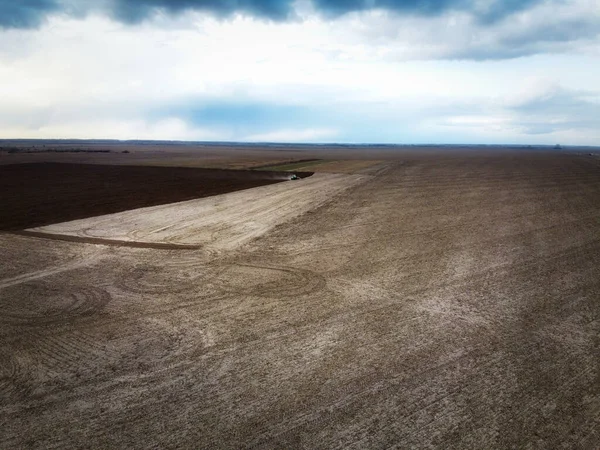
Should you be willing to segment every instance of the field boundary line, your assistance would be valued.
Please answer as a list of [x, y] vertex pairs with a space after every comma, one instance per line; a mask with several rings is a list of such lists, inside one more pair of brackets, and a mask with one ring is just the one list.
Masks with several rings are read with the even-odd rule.
[[33, 231], [15, 231], [10, 234], [22, 236], [79, 243], [112, 246], [123, 247], [142, 248], [164, 250], [198, 250], [203, 248], [203, 245], [165, 243], [155, 242], [129, 241], [90, 237], [75, 236], [71, 235], [49, 233]]

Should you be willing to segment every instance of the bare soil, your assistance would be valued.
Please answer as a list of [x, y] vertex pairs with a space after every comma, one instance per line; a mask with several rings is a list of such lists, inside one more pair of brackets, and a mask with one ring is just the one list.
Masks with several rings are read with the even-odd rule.
[[[16, 230], [150, 206], [176, 202], [215, 195], [285, 181], [287, 174], [281, 173], [208, 169], [124, 166], [80, 164], [34, 163], [24, 164], [0, 165], [0, 230]], [[309, 176], [307, 172], [299, 176]]]
[[314, 208], [331, 200], [334, 196], [356, 184], [365, 181], [368, 177], [359, 175], [315, 174], [310, 178], [251, 189], [199, 199], [151, 207], [28, 229], [26, 233], [43, 233], [52, 238], [105, 239], [133, 244], [165, 245], [165, 243], [189, 246], [199, 246], [212, 251], [231, 250], [251, 240], [264, 234], [278, 225], [291, 221]]
[[[62, 241], [0, 233], [0, 448], [54, 448], [464, 448], [597, 449], [600, 436], [600, 169], [597, 158], [554, 152], [402, 152], [349, 184], [337, 185], [345, 175], [312, 177], [297, 183], [323, 183], [326, 200], [315, 195], [315, 186], [285, 196], [277, 184], [214, 197], [214, 210], [197, 219], [210, 222], [210, 216], [235, 218], [227, 205], [236, 204], [234, 246], [181, 249], [135, 248]], [[146, 240], [169, 241], [180, 222], [174, 205], [164, 214], [128, 211], [128, 225], [114, 228], [115, 236], [132, 229]], [[302, 214], [269, 222], [278, 209], [297, 201], [304, 205]], [[92, 229], [110, 231], [113, 215], [100, 217]], [[191, 215], [186, 215], [185, 236], [193, 228]], [[247, 201], [224, 199], [244, 195]], [[258, 209], [252, 200], [266, 199]]]

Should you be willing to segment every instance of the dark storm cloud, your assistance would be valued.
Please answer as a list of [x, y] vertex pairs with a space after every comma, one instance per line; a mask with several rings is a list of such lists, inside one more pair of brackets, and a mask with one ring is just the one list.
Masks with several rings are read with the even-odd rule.
[[540, 22], [526, 27], [515, 27], [505, 32], [493, 33], [493, 31], [488, 34], [491, 38], [484, 42], [472, 41], [452, 49], [446, 57], [450, 59], [463, 59], [484, 61], [489, 60], [498, 60], [516, 58], [545, 53], [568, 51], [574, 49], [570, 45], [584, 39], [593, 38], [599, 34], [600, 22], [595, 16], [567, 18], [551, 23]]
[[512, 13], [525, 9], [533, 4], [541, 2], [538, 0], [499, 0], [491, 2], [487, 8], [478, 8], [475, 0], [312, 0], [318, 10], [326, 14], [335, 16], [350, 12], [367, 10], [377, 8], [400, 13], [406, 13], [424, 16], [431, 16], [440, 14], [450, 10], [466, 11], [472, 13], [483, 21], [492, 22]]
[[243, 12], [255, 16], [279, 20], [285, 19], [291, 11], [291, 2], [286, 0], [232, 0], [228, 1], [216, 0], [116, 0], [110, 11], [114, 17], [129, 23], [142, 21], [157, 10], [175, 14], [180, 12], [192, 10], [208, 12], [220, 16], [227, 16], [237, 12]]
[[37, 26], [49, 12], [60, 10], [61, 6], [57, 1], [53, 0], [0, 0], [0, 27], [17, 28], [27, 28]]
[[[279, 21], [291, 17], [293, 10], [293, 0], [109, 0], [92, 2], [77, 0], [0, 0], [0, 26], [22, 28], [37, 26], [48, 13], [59, 11], [70, 14], [87, 10], [102, 10], [121, 21], [129, 23], [140, 22], [157, 11], [161, 11], [174, 14], [191, 10], [202, 11], [223, 17], [240, 11], [258, 17]], [[427, 16], [437, 15], [449, 10], [471, 11], [480, 21], [494, 21], [516, 11], [524, 9], [541, 0], [497, 0], [484, 9], [478, 8], [474, 0], [312, 0], [316, 10], [325, 16], [334, 17], [351, 12], [379, 8], [395, 12]]]
[[[499, 0], [492, 2], [488, 8], [478, 9], [474, 0], [312, 0], [315, 10], [326, 16], [333, 17], [338, 16], [351, 12], [368, 10], [378, 8], [390, 11], [428, 16], [439, 14], [449, 10], [470, 11], [480, 19], [486, 21], [494, 21], [516, 11], [524, 9], [541, 0]], [[161, 10], [172, 13], [188, 10], [196, 10], [209, 12], [221, 16], [226, 16], [236, 12], [244, 12], [255, 16], [277, 20], [283, 20], [291, 16], [293, 9], [293, 0], [231, 0], [227, 1], [217, 0], [115, 0], [112, 12], [117, 18], [129, 22], [136, 22], [142, 20], [154, 11]]]

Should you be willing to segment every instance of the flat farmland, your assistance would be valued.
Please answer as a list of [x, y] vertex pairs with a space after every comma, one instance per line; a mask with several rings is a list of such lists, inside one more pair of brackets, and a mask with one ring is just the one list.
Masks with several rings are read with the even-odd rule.
[[89, 164], [32, 163], [22, 164], [0, 165], [0, 229], [14, 230], [100, 215], [138, 208], [211, 196], [284, 181], [287, 174], [272, 172], [267, 172], [160, 167], [97, 165]]
[[[0, 448], [540, 448], [598, 449], [600, 435], [600, 165], [597, 157], [556, 152], [503, 151], [363, 152], [360, 174], [320, 173], [299, 181], [273, 184], [171, 204], [46, 224], [33, 228], [40, 236], [0, 233]], [[92, 236], [129, 243], [177, 243], [194, 248], [141, 248], [75, 240]], [[359, 154], [330, 153], [330, 160], [362, 159]]]

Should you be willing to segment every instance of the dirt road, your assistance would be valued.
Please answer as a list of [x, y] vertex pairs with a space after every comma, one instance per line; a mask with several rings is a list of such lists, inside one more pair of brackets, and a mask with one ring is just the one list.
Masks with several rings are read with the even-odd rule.
[[0, 447], [5, 448], [411, 448], [598, 448], [600, 433], [600, 169], [596, 159], [557, 153], [506, 153], [403, 154], [363, 182], [347, 187], [294, 218], [235, 248], [219, 251], [130, 248], [57, 241], [0, 234], [0, 362]]

